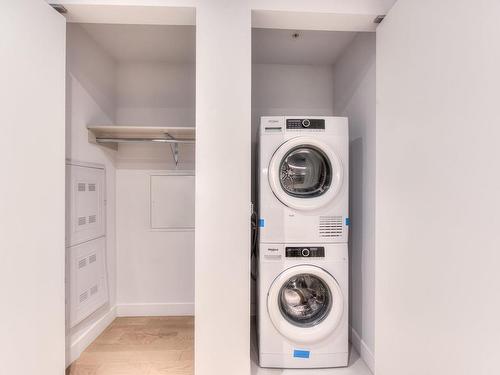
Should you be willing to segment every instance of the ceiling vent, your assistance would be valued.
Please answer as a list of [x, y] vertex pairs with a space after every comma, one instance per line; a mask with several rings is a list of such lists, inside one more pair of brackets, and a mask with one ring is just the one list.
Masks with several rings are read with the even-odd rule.
[[66, 8], [63, 5], [59, 4], [50, 4], [50, 6], [56, 10], [58, 12], [62, 14], [66, 14], [68, 12]]

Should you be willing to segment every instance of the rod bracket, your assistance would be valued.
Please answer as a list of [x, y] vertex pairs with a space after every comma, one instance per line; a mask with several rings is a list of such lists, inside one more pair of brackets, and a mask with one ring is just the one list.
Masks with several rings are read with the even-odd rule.
[[[179, 144], [177, 143], [169, 143], [173, 158], [175, 162], [176, 167], [178, 166], [179, 156]], [[167, 139], [174, 140], [176, 139], [169, 134], [170, 133], [165, 133], [165, 137], [166, 135]]]

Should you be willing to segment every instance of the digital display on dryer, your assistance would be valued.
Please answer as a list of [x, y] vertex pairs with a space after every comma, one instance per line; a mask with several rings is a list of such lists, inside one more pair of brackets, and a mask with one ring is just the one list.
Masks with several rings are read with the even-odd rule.
[[286, 122], [286, 128], [289, 129], [305, 129], [324, 130], [325, 128], [325, 120], [323, 119], [310, 119], [304, 118], [306, 119], [287, 119]]
[[323, 247], [286, 247], [285, 251], [286, 257], [296, 258], [294, 257], [302, 258], [317, 257], [315, 258], [321, 257], [325, 257], [325, 248]]

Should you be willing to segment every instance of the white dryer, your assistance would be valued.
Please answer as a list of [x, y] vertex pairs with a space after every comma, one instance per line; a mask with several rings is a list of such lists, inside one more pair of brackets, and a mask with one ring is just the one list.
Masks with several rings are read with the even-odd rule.
[[290, 117], [281, 116], [277, 117], [262, 117], [260, 128], [259, 171], [259, 227], [260, 243], [283, 243], [287, 242], [308, 243], [346, 243], [348, 238], [348, 119], [343, 117], [296, 116]]
[[347, 244], [308, 245], [296, 244], [260, 244], [258, 289], [258, 312], [257, 316], [259, 351], [259, 364], [263, 367], [288, 368], [319, 368], [347, 366], [348, 362], [348, 255]]

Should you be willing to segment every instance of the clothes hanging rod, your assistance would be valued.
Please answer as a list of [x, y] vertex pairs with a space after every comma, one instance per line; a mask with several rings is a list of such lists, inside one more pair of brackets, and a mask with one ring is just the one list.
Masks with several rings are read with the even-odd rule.
[[192, 139], [178, 139], [156, 138], [112, 138], [96, 137], [96, 142], [99, 143], [140, 143], [149, 142], [158, 143], [179, 144], [194, 144], [196, 140]]

